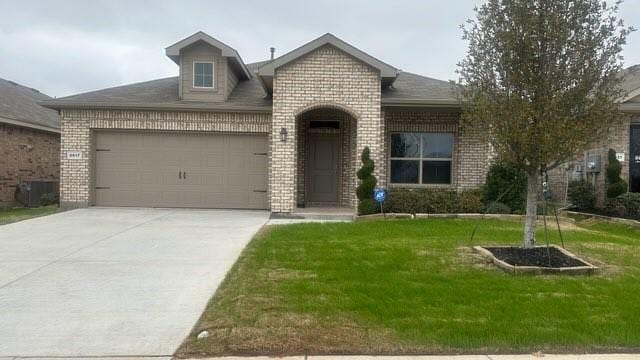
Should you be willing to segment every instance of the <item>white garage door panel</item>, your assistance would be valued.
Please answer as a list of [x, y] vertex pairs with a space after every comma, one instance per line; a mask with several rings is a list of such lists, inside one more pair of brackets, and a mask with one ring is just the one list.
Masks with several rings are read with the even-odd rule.
[[[96, 133], [95, 172], [95, 201], [97, 206], [131, 206], [268, 209], [266, 192], [267, 186], [267, 139], [266, 135], [242, 134], [209, 134], [153, 133], [104, 131]], [[181, 179], [181, 173], [186, 175]]]

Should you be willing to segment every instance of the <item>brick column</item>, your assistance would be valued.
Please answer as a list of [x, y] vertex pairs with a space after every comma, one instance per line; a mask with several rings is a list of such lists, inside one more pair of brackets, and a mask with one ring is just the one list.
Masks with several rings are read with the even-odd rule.
[[[87, 118], [80, 116], [73, 116], [66, 111], [62, 111], [60, 158], [60, 200], [61, 206], [68, 208], [85, 207], [89, 205], [90, 187], [90, 173], [91, 143], [90, 130]], [[80, 155], [79, 158], [71, 159], [66, 157], [72, 152]], [[77, 111], [75, 114], [82, 113]]]
[[[271, 212], [288, 213], [295, 209], [296, 203], [296, 183], [297, 173], [296, 169], [297, 159], [296, 155], [297, 149], [297, 136], [296, 119], [291, 113], [284, 114], [281, 110], [276, 110], [274, 105], [271, 140], [271, 156], [269, 181]], [[283, 141], [280, 133], [283, 128], [287, 130], [286, 141]]]

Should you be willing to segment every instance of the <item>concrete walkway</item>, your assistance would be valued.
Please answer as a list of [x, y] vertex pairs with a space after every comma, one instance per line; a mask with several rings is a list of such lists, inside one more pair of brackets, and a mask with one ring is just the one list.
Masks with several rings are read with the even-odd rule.
[[91, 208], [70, 211], [7, 225], [0, 226], [0, 357], [42, 357], [171, 356], [194, 325], [209, 299], [254, 233], [269, 219], [268, 211], [229, 211], [111, 208]]
[[640, 359], [640, 354], [599, 354], [577, 355], [559, 355], [538, 354], [534, 355], [469, 355], [447, 356], [297, 356], [277, 358], [269, 357], [230, 357], [208, 358], [200, 358], [197, 360], [202, 360], [207, 359], [214, 360], [218, 359], [223, 360], [272, 360], [276, 359], [281, 360], [633, 360]]

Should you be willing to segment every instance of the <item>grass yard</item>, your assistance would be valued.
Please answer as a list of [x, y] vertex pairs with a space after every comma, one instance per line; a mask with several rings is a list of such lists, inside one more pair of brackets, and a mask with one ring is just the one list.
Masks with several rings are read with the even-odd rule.
[[2, 225], [41, 216], [49, 215], [54, 213], [60, 211], [57, 205], [53, 205], [49, 206], [45, 206], [37, 208], [22, 208], [0, 209], [0, 225]]
[[[199, 322], [176, 354], [180, 356], [320, 354], [410, 354], [570, 352], [609, 352], [640, 351], [640, 229], [588, 220], [565, 226], [565, 241], [568, 249], [604, 269], [592, 277], [512, 275], [486, 264], [470, 250], [469, 238], [476, 221], [459, 219], [429, 219], [320, 224], [302, 224], [267, 228], [252, 241], [211, 301]], [[516, 221], [484, 220], [473, 244], [519, 244], [523, 225]], [[198, 341], [195, 335], [206, 329], [212, 335]], [[557, 231], [550, 234], [553, 243], [559, 243]]]

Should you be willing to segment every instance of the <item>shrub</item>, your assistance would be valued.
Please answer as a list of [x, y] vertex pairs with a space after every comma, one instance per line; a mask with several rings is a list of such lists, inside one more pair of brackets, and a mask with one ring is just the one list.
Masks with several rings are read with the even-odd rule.
[[462, 213], [482, 213], [484, 210], [484, 193], [483, 189], [474, 189], [470, 190], [464, 190], [458, 194], [457, 203], [457, 212]]
[[487, 213], [494, 214], [510, 214], [511, 212], [511, 208], [507, 204], [499, 202], [494, 202], [490, 204], [489, 205], [487, 209]]
[[630, 218], [640, 220], [640, 193], [627, 193], [620, 195], [614, 199], [608, 200], [604, 210], [609, 215], [619, 217]]
[[496, 201], [513, 183], [513, 187], [498, 200], [507, 205], [512, 209], [518, 211], [524, 210], [526, 201], [527, 181], [527, 177], [526, 172], [511, 165], [505, 162], [500, 161], [493, 164], [488, 171], [484, 188], [485, 200], [487, 204]]
[[580, 210], [593, 210], [596, 205], [596, 191], [593, 185], [587, 182], [577, 180], [579, 181], [573, 181], [569, 183], [568, 192], [568, 198], [571, 204], [575, 207]]
[[613, 199], [627, 192], [628, 188], [628, 183], [620, 177], [622, 166], [616, 157], [616, 153], [614, 149], [609, 149], [608, 156], [608, 164], [606, 169], [607, 187], [607, 198]]
[[41, 196], [39, 201], [41, 206], [46, 206], [51, 205], [58, 204], [59, 200], [59, 198], [57, 194], [52, 192], [53, 193], [46, 193], [42, 195]]
[[406, 213], [415, 214], [417, 210], [417, 200], [419, 195], [414, 191], [410, 189], [394, 189], [390, 191], [390, 192], [387, 200], [384, 205], [385, 212], [396, 213]]
[[468, 190], [458, 193], [454, 190], [442, 189], [394, 189], [390, 191], [388, 200], [384, 203], [385, 211], [391, 213], [408, 213], [412, 214], [421, 213], [478, 213], [483, 211], [483, 190]]
[[377, 180], [373, 174], [375, 166], [374, 162], [370, 157], [370, 151], [368, 147], [365, 147], [361, 155], [362, 167], [357, 172], [357, 176], [360, 181], [360, 183], [356, 189], [356, 194], [359, 201], [358, 206], [358, 213], [361, 215], [377, 213], [378, 211], [378, 206], [373, 197], [373, 192], [377, 184]]

